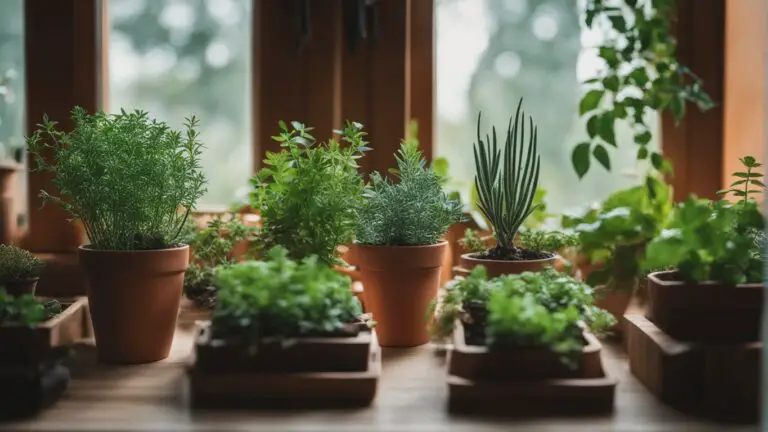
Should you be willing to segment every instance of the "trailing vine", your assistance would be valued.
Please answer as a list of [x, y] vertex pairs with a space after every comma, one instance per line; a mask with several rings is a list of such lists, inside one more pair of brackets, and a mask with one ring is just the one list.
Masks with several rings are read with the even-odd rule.
[[599, 76], [584, 82], [589, 88], [580, 101], [579, 116], [587, 118], [586, 127], [589, 139], [576, 145], [572, 152], [572, 164], [579, 178], [583, 178], [590, 169], [592, 158], [610, 172], [611, 164], [608, 146], [616, 148], [615, 123], [620, 120], [628, 121], [633, 131], [634, 141], [638, 146], [637, 160], [649, 160], [654, 169], [664, 174], [671, 173], [672, 166], [661, 154], [648, 148], [653, 133], [643, 119], [647, 110], [668, 111], [679, 122], [685, 114], [686, 102], [694, 102], [703, 111], [713, 107], [714, 103], [703, 89], [702, 80], [676, 59], [676, 40], [671, 33], [671, 25], [676, 13], [676, 0], [587, 0], [583, 16], [586, 27], [593, 29], [608, 26], [613, 31], [606, 31], [604, 40], [598, 48], [598, 55], [606, 64]]

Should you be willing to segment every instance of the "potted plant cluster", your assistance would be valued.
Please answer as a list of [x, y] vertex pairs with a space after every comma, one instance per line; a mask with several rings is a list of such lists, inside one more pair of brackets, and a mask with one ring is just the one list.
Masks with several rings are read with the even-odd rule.
[[200, 404], [235, 404], [256, 402], [257, 407], [276, 404], [326, 406], [370, 403], [375, 395], [381, 360], [370, 316], [363, 315], [360, 303], [349, 289], [350, 279], [329, 267], [327, 263], [314, 256], [298, 260], [291, 259], [284, 248], [277, 246], [267, 252], [264, 261], [246, 261], [220, 269], [214, 277], [219, 293], [211, 321], [203, 327], [195, 345], [195, 361], [190, 373], [193, 402]]
[[640, 265], [646, 255], [646, 245], [661, 232], [667, 223], [673, 205], [671, 188], [664, 182], [654, 176], [648, 176], [643, 184], [618, 191], [609, 196], [598, 209], [591, 209], [580, 217], [563, 216], [563, 225], [574, 230], [579, 236], [579, 252], [578, 265], [581, 269], [581, 276], [588, 284], [596, 288], [596, 297], [597, 305], [611, 312], [617, 320], [621, 320], [641, 280], [647, 274]]
[[12, 245], [0, 244], [0, 286], [4, 287], [7, 293], [14, 296], [26, 294], [34, 294], [39, 278], [44, 266], [44, 262], [29, 252]]
[[30, 294], [11, 295], [0, 287], [0, 417], [6, 418], [32, 415], [49, 406], [59, 399], [67, 389], [70, 379], [69, 370], [63, 362], [67, 356], [68, 346], [83, 337], [83, 327], [86, 303], [84, 299], [61, 301], [40, 299]]
[[[179, 235], [197, 201], [205, 192], [205, 178], [201, 171], [200, 156], [203, 146], [198, 139], [198, 121], [194, 116], [186, 120], [184, 131], [178, 131], [140, 111], [106, 114], [100, 111], [92, 115], [77, 106], [72, 112], [73, 129], [70, 133], [58, 130], [55, 123], [45, 118], [37, 131], [28, 138], [28, 146], [40, 170], [51, 172], [58, 196], [40, 192], [44, 200], [57, 202], [85, 227], [90, 243], [79, 248], [79, 259], [88, 281], [88, 297], [99, 360], [104, 362], [125, 363], [144, 363], [164, 359], [169, 355], [177, 318], [185, 273], [189, 262], [189, 246], [178, 243]], [[53, 154], [53, 161], [46, 158], [45, 154]]]
[[[534, 250], [518, 246], [516, 242], [518, 232], [526, 220], [537, 208], [534, 201], [539, 179], [540, 159], [537, 149], [538, 132], [531, 116], [527, 120], [522, 108], [521, 99], [505, 133], [503, 149], [499, 146], [495, 129], [483, 139], [480, 130], [481, 115], [478, 116], [477, 140], [474, 147], [474, 156], [476, 168], [475, 184], [478, 195], [478, 207], [491, 226], [496, 243], [494, 247], [482, 252], [461, 255], [460, 266], [466, 270], [470, 270], [479, 264], [485, 266], [489, 275], [493, 277], [505, 274], [512, 274], [540, 270], [555, 263], [556, 254], [550, 251]], [[528, 131], [526, 136], [526, 123], [528, 123]]]
[[437, 336], [452, 338], [453, 345], [448, 361], [449, 387], [451, 408], [458, 410], [489, 410], [501, 412], [566, 409], [582, 413], [612, 410], [615, 381], [605, 375], [600, 358], [601, 345], [595, 336], [607, 330], [616, 322], [610, 314], [594, 306], [591, 287], [570, 276], [549, 268], [536, 272], [526, 272], [487, 279], [487, 270], [477, 265], [467, 277], [459, 280], [445, 295], [431, 330]]
[[425, 161], [415, 142], [404, 141], [396, 156], [397, 168], [394, 172], [398, 181], [394, 182], [375, 171], [371, 176], [371, 182], [364, 192], [364, 201], [359, 207], [357, 216], [355, 252], [363, 285], [366, 310], [372, 312], [378, 323], [377, 332], [381, 345], [404, 347], [421, 345], [430, 341], [423, 313], [437, 295], [447, 242], [442, 239], [450, 225], [462, 219], [462, 211], [458, 202], [448, 199], [442, 188], [442, 180]]

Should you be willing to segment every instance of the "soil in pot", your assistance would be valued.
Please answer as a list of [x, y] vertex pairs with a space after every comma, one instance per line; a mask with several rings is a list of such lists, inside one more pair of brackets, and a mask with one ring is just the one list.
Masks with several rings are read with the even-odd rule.
[[498, 247], [485, 252], [465, 254], [461, 255], [460, 260], [460, 266], [468, 271], [479, 265], [486, 266], [489, 278], [497, 277], [507, 274], [519, 274], [528, 271], [538, 271], [542, 270], [548, 266], [554, 266], [557, 259], [557, 255], [549, 252], [535, 251], [522, 248], [516, 248], [509, 252], [500, 252]]
[[444, 241], [433, 245], [415, 246], [379, 246], [358, 244], [355, 246], [363, 285], [366, 311], [371, 312], [377, 324], [376, 331], [381, 346], [402, 347], [416, 346], [428, 343], [430, 339], [425, 312], [437, 295], [443, 259], [448, 243]]
[[25, 294], [29, 294], [34, 295], [36, 290], [37, 284], [39, 280], [39, 277], [24, 280], [4, 281], [0, 282], [0, 286], [4, 287], [7, 293], [13, 296], [20, 296]]
[[79, 252], [80, 262], [88, 279], [88, 297], [99, 359], [103, 362], [129, 364], [144, 363], [162, 360], [169, 355], [175, 329], [182, 294], [184, 274], [189, 262], [189, 247], [185, 245], [175, 248], [141, 251], [103, 251], [80, 247]]

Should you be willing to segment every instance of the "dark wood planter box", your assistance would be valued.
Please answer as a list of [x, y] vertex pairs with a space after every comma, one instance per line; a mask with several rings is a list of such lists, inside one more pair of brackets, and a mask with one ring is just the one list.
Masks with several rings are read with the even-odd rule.
[[[195, 344], [195, 354], [189, 372], [193, 406], [242, 406], [271, 408], [280, 407], [296, 408], [307, 407], [363, 406], [370, 404], [374, 397], [381, 368], [380, 350], [374, 331], [363, 331], [355, 337], [301, 338], [284, 349], [278, 343], [264, 346], [253, 356], [244, 355], [242, 347], [214, 346], [204, 332], [200, 333]], [[199, 323], [199, 327], [203, 328], [210, 323]]]
[[600, 357], [601, 345], [592, 334], [585, 333], [585, 345], [579, 367], [574, 371], [562, 365], [556, 355], [546, 350], [534, 349], [498, 349], [466, 345], [462, 325], [458, 324], [454, 333], [454, 345], [448, 360], [449, 410], [456, 412], [486, 414], [519, 415], [544, 414], [590, 414], [612, 412], [616, 381], [605, 374]]
[[713, 282], [699, 283], [682, 282], [675, 279], [676, 271], [651, 273], [648, 277], [648, 288], [649, 303], [646, 313], [646, 317], [673, 338], [684, 341], [708, 343], [736, 343], [756, 341], [760, 340], [764, 288], [762, 284], [749, 284], [729, 286]]
[[69, 370], [61, 364], [54, 364], [45, 366], [37, 365], [11, 365], [5, 364], [0, 370], [0, 419], [15, 419], [34, 415], [55, 403], [67, 390], [70, 380]]
[[74, 299], [60, 300], [63, 309], [61, 313], [52, 318], [33, 327], [29, 327], [17, 325], [11, 326], [0, 326], [0, 363], [36, 364], [47, 360], [53, 351], [58, 348], [70, 345], [86, 337], [87, 330], [87, 298], [81, 297]]
[[761, 363], [763, 348], [761, 342], [723, 345], [686, 342], [672, 337], [642, 315], [626, 315], [627, 325], [625, 334], [630, 370], [645, 386], [661, 400], [677, 409], [702, 417], [720, 421], [743, 423], [754, 423], [759, 420], [761, 401]]

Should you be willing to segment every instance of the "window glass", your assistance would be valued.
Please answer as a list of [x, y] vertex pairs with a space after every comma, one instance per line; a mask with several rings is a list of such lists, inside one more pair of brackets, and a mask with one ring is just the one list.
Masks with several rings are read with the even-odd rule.
[[[538, 125], [538, 142], [541, 159], [540, 185], [547, 190], [548, 211], [560, 212], [574, 210], [603, 199], [613, 191], [637, 183], [645, 168], [636, 169], [635, 156], [637, 151], [629, 125], [616, 123], [616, 136], [620, 146], [611, 153], [613, 169], [609, 173], [595, 163], [585, 178], [579, 181], [571, 165], [571, 151], [574, 145], [587, 138], [584, 121], [578, 118], [578, 103], [585, 88], [579, 83], [596, 75], [603, 66], [595, 48], [601, 41], [603, 32], [584, 29], [580, 16], [584, 1], [564, 0], [437, 0], [436, 12], [437, 22], [437, 154], [448, 159], [451, 174], [466, 199], [474, 173], [472, 146], [476, 139], [477, 113], [482, 110], [484, 131], [492, 125], [504, 131], [520, 97], [524, 98], [524, 107]], [[655, 134], [650, 148], [658, 148], [658, 115], [648, 115], [647, 122]]]
[[250, 88], [251, 0], [111, 0], [108, 5], [109, 25], [109, 111], [141, 109], [149, 112], [151, 116], [166, 121], [173, 127], [181, 127], [185, 118], [193, 114], [201, 119], [201, 139], [207, 148], [202, 157], [202, 164], [208, 179], [208, 192], [198, 205], [204, 207], [227, 206], [243, 198], [247, 192], [247, 182], [252, 172], [252, 154]]

